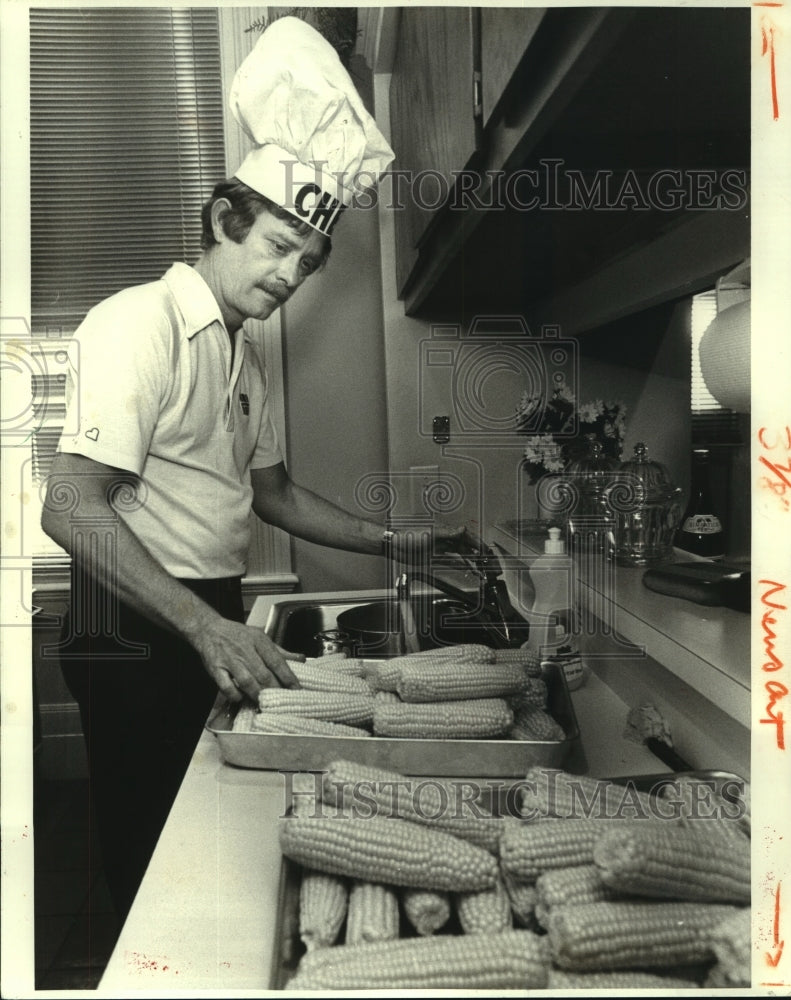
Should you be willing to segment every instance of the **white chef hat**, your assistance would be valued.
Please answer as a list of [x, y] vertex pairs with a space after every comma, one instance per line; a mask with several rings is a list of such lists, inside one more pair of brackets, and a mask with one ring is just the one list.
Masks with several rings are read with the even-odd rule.
[[395, 157], [361, 100], [334, 48], [312, 27], [297, 17], [285, 16], [271, 23], [238, 69], [231, 88], [229, 103], [235, 118], [255, 145], [235, 174], [236, 178], [328, 236], [342, 211], [362, 189], [373, 186]]

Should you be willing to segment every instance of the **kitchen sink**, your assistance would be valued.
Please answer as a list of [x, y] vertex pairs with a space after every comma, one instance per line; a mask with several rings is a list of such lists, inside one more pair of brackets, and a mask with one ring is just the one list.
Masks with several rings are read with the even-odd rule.
[[[325, 643], [333, 641], [352, 655], [367, 657], [391, 656], [404, 652], [401, 634], [401, 617], [398, 602], [391, 597], [372, 602], [326, 601], [319, 603], [297, 600], [285, 600], [273, 606], [267, 626], [268, 633], [278, 645], [291, 652], [317, 657], [330, 648]], [[471, 611], [470, 606], [450, 597], [425, 594], [410, 597], [416, 636], [421, 650], [428, 650], [447, 645], [478, 643], [496, 648], [519, 644], [527, 638], [528, 628], [525, 622], [509, 623], [508, 630], [485, 609]]]

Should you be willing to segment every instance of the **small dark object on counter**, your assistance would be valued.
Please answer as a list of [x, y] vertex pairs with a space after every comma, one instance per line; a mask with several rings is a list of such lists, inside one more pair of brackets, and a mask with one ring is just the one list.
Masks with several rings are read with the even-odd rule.
[[653, 567], [643, 574], [643, 585], [654, 591], [709, 606], [722, 606], [746, 613], [750, 612], [750, 569], [743, 566], [703, 561], [668, 563]]
[[659, 710], [652, 704], [644, 704], [629, 710], [624, 737], [643, 745], [675, 772], [691, 771], [690, 765], [675, 751], [669, 726]]

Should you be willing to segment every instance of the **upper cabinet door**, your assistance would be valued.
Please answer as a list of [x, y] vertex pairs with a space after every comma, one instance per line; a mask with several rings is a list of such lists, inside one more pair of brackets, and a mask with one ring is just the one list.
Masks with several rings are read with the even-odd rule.
[[409, 171], [410, 178], [399, 183], [400, 200], [406, 207], [395, 211], [398, 288], [401, 292], [417, 260], [417, 247], [433, 216], [435, 209], [445, 202], [456, 171], [463, 169], [476, 149], [475, 78], [475, 59], [476, 12], [473, 8], [453, 7], [406, 7], [402, 10], [390, 91], [392, 140], [396, 158], [392, 169]]
[[486, 126], [500, 98], [531, 42], [546, 13], [546, 8], [490, 7], [483, 6], [481, 10], [481, 72], [482, 94], [482, 125]]

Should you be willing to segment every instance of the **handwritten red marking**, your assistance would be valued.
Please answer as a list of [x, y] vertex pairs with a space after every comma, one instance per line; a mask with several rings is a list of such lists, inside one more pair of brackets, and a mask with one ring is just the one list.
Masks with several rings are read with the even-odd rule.
[[773, 967], [777, 967], [783, 952], [784, 946], [784, 940], [780, 939], [781, 892], [781, 882], [778, 882], [774, 895], [775, 899], [773, 927], [773, 950], [765, 953], [766, 960], [769, 965]]
[[[761, 595], [761, 602], [767, 608], [762, 617], [762, 625], [764, 641], [764, 649], [767, 659], [762, 666], [762, 670], [773, 673], [784, 667], [784, 662], [776, 652], [775, 643], [777, 634], [772, 627], [778, 623], [773, 611], [787, 610], [787, 606], [771, 599], [777, 594], [786, 589], [786, 585], [773, 581], [762, 579], [759, 583], [767, 588]], [[760, 723], [776, 726], [776, 744], [779, 750], [785, 750], [784, 728], [785, 722], [783, 712], [776, 709], [777, 703], [790, 694], [788, 688], [780, 680], [772, 679], [766, 681], [764, 686], [768, 699], [765, 711], [767, 717], [759, 719]]]
[[[773, 444], [769, 445], [765, 439], [767, 428], [761, 427], [758, 431], [757, 436], [761, 445], [768, 450], [772, 450], [781, 445], [778, 442], [779, 434], [775, 431], [775, 439]], [[782, 446], [787, 450], [791, 450], [791, 427], [787, 426], [784, 428], [785, 434], [785, 442]]]
[[779, 104], [777, 90], [774, 39], [775, 25], [767, 15], [762, 18], [761, 30], [762, 36], [762, 57], [769, 53], [770, 73], [770, 82], [773, 118], [775, 120], [779, 120]]

